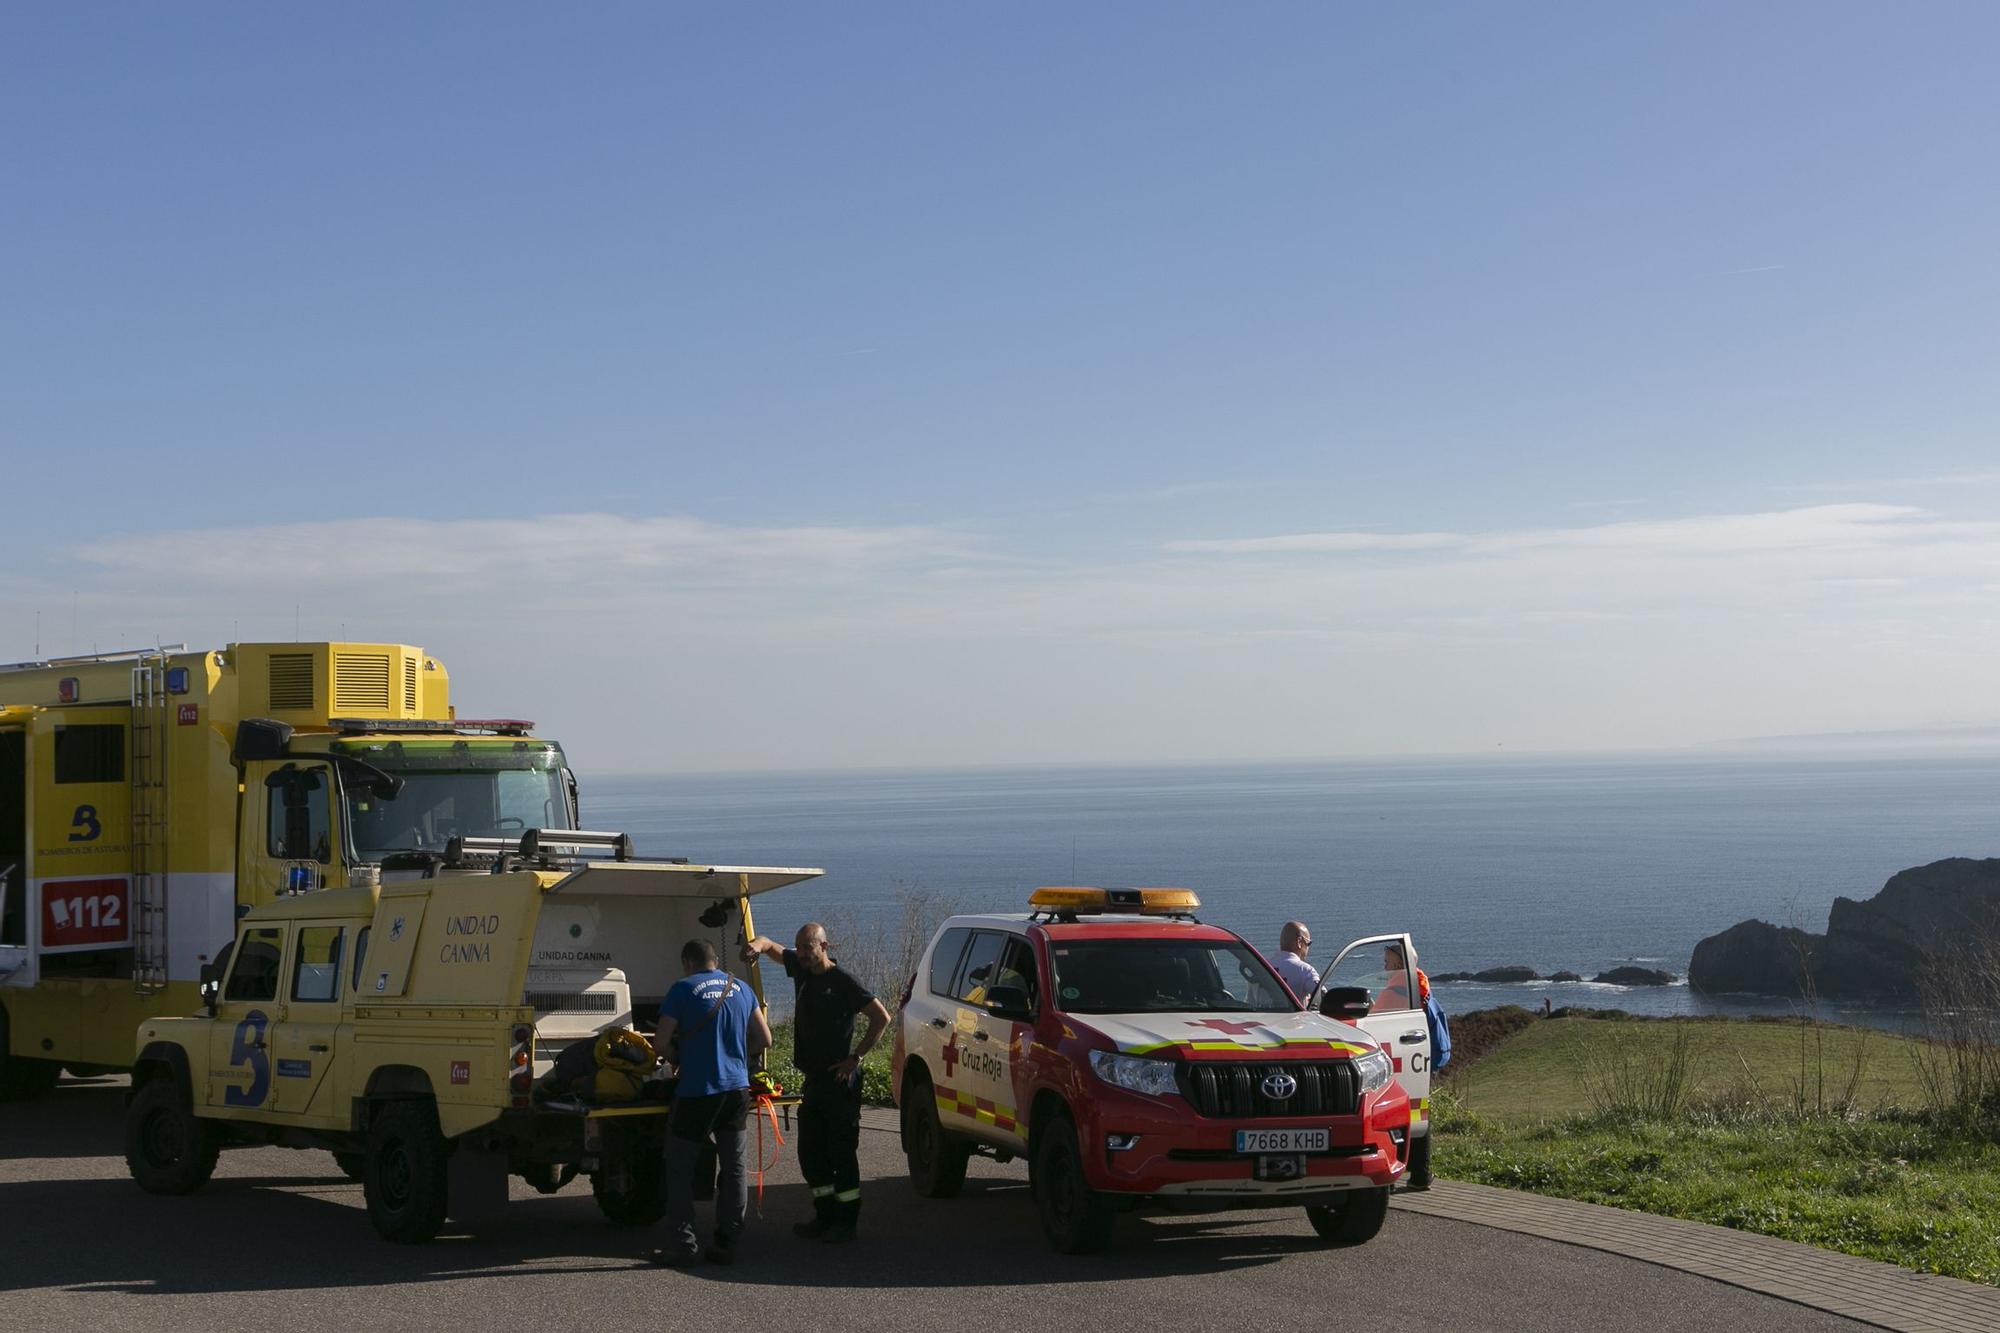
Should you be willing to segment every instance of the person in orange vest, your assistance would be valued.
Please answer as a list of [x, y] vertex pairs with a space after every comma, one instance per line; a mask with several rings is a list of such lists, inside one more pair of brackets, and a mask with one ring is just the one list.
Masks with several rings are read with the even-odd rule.
[[[1384, 948], [1383, 968], [1388, 978], [1385, 984], [1376, 994], [1372, 1008], [1376, 1012], [1422, 1008], [1430, 997], [1430, 985], [1427, 975], [1415, 966], [1414, 948], [1407, 959], [1401, 946], [1392, 943]], [[1409, 989], [1409, 975], [1412, 971], [1416, 975], [1417, 999], [1412, 1004]]]

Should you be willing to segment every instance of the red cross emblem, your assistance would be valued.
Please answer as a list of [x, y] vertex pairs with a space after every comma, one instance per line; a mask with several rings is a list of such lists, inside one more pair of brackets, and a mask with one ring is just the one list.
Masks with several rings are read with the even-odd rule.
[[1256, 1031], [1259, 1025], [1254, 1023], [1241, 1023], [1218, 1019], [1207, 1019], [1209, 1020], [1189, 1021], [1189, 1026], [1210, 1028], [1227, 1035], [1238, 1036], [1248, 1035]]
[[954, 1074], [956, 1064], [959, 1058], [959, 1052], [956, 1045], [956, 1035], [955, 1032], [951, 1040], [943, 1050], [942, 1055], [948, 1078]]

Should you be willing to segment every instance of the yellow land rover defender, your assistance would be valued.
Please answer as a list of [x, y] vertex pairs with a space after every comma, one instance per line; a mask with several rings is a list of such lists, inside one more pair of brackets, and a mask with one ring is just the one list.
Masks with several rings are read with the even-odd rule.
[[[516, 838], [461, 838], [429, 863], [348, 887], [302, 891], [245, 911], [229, 950], [206, 970], [205, 1015], [149, 1018], [139, 1025], [126, 1132], [127, 1162], [136, 1181], [151, 1193], [184, 1194], [206, 1183], [223, 1147], [265, 1144], [327, 1150], [363, 1185], [369, 1217], [381, 1236], [395, 1241], [429, 1241], [449, 1216], [472, 1221], [505, 1200], [511, 1174], [548, 1193], [587, 1173], [603, 1213], [616, 1223], [650, 1223], [662, 1214], [663, 1103], [544, 1096], [537, 1084], [563, 1050], [652, 1011], [676, 974], [681, 944], [707, 937], [728, 960], [751, 934], [750, 896], [821, 874], [817, 869], [727, 867], [635, 861], [623, 836], [529, 829]], [[754, 964], [734, 964], [760, 990]]]

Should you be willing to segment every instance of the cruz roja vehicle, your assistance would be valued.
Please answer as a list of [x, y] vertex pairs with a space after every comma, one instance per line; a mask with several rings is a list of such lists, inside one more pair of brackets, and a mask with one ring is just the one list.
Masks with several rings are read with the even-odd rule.
[[452, 839], [579, 827], [576, 786], [559, 744], [534, 736], [527, 721], [459, 719], [442, 663], [415, 646], [385, 643], [240, 643], [212, 652], [178, 646], [0, 666], [0, 1101], [45, 1093], [66, 1067], [79, 1075], [127, 1068], [135, 1024], [150, 1016], [193, 1012], [201, 970], [235, 934], [238, 913], [299, 889], [461, 873], [447, 861]]
[[[1190, 1212], [1299, 1204], [1321, 1238], [1348, 1245], [1372, 1239], [1383, 1222], [1391, 1190], [1410, 1173], [1414, 1098], [1427, 1091], [1428, 1035], [1419, 1010], [1370, 1014], [1370, 989], [1336, 985], [1309, 1009], [1239, 935], [1194, 919], [1198, 898], [1189, 890], [1071, 888], [1034, 890], [1028, 914], [953, 916], [932, 939], [902, 1000], [893, 1059], [903, 1146], [916, 1190], [933, 1198], [957, 1194], [973, 1152], [1028, 1160], [1030, 1183], [1050, 1245], [1062, 1252], [1090, 1253], [1107, 1243], [1115, 1212], [1148, 1205]], [[1335, 965], [1367, 957], [1379, 971], [1391, 943], [1413, 958], [1407, 936], [1356, 941]], [[1397, 979], [1375, 976], [1385, 994]]]
[[[537, 1083], [571, 1045], [632, 1024], [639, 996], [661, 997], [686, 940], [706, 937], [730, 960], [751, 936], [751, 896], [821, 874], [817, 869], [710, 866], [628, 860], [622, 835], [529, 829], [518, 840], [459, 838], [431, 876], [299, 893], [247, 910], [225, 957], [212, 964], [204, 1014], [145, 1020], [138, 1029], [126, 1130], [126, 1160], [138, 1184], [156, 1194], [184, 1194], [206, 1183], [224, 1147], [270, 1144], [331, 1151], [347, 1173], [362, 1180], [369, 1218], [384, 1238], [412, 1243], [432, 1239], [450, 1215], [474, 1226], [505, 1202], [510, 1175], [549, 1193], [585, 1173], [603, 1213], [615, 1223], [648, 1224], [663, 1214], [664, 1101], [543, 1095]], [[737, 971], [762, 995], [755, 963], [736, 963]], [[587, 859], [581, 852], [608, 850], [618, 859]]]

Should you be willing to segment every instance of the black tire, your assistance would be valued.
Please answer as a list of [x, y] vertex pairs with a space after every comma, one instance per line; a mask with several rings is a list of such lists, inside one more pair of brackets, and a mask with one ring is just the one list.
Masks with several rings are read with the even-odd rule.
[[38, 1098], [52, 1090], [61, 1076], [62, 1068], [59, 1062], [10, 1054], [10, 1035], [8, 1017], [4, 1009], [0, 1009], [0, 1102], [23, 1101]]
[[1410, 1142], [1408, 1169], [1405, 1177], [1407, 1186], [1411, 1191], [1425, 1191], [1431, 1187], [1433, 1179], [1431, 1167], [1431, 1139], [1429, 1134], [1414, 1138]]
[[592, 1174], [592, 1193], [602, 1213], [615, 1226], [641, 1226], [655, 1224], [665, 1213], [665, 1166], [661, 1142], [650, 1136], [634, 1136], [632, 1141], [615, 1149], [608, 1144], [598, 1171]]
[[145, 1083], [134, 1095], [126, 1113], [125, 1154], [129, 1172], [144, 1191], [162, 1195], [185, 1195], [198, 1189], [210, 1179], [220, 1152], [220, 1135], [216, 1126], [193, 1115], [187, 1090], [177, 1079], [161, 1077]]
[[902, 1101], [901, 1136], [911, 1181], [920, 1197], [947, 1198], [956, 1196], [963, 1186], [973, 1145], [962, 1137], [945, 1132], [937, 1114], [933, 1084], [920, 1069], [907, 1077]]
[[383, 1238], [400, 1243], [424, 1243], [436, 1238], [448, 1212], [448, 1145], [439, 1128], [434, 1105], [427, 1100], [394, 1101], [379, 1108], [371, 1119], [363, 1183], [367, 1210], [372, 1224]]
[[360, 1183], [365, 1181], [368, 1156], [366, 1152], [336, 1152], [331, 1154], [336, 1166], [349, 1181]]
[[1046, 1237], [1053, 1249], [1065, 1254], [1089, 1254], [1102, 1250], [1108, 1242], [1114, 1215], [1109, 1202], [1088, 1186], [1073, 1121], [1065, 1114], [1056, 1116], [1041, 1133], [1031, 1167], [1033, 1187]]
[[1307, 1206], [1306, 1211], [1316, 1233], [1326, 1241], [1343, 1245], [1358, 1245], [1371, 1240], [1379, 1231], [1387, 1215], [1390, 1191], [1386, 1188], [1353, 1189], [1349, 1198], [1333, 1206]]

